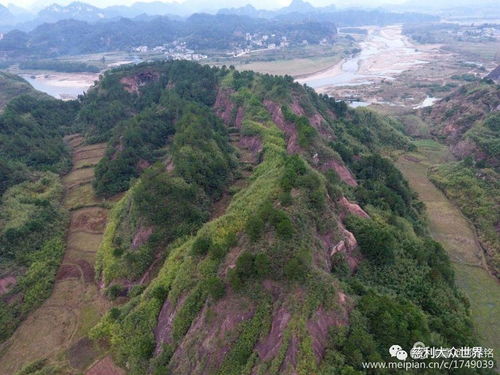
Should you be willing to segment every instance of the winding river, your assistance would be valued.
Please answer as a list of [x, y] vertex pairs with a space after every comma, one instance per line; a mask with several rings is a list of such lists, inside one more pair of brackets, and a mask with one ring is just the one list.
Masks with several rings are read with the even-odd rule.
[[365, 40], [360, 43], [361, 52], [353, 57], [345, 59], [333, 66], [327, 69], [296, 80], [300, 83], [308, 85], [316, 89], [340, 86], [353, 86], [374, 83], [383, 80], [391, 80], [404, 71], [414, 66], [425, 64], [431, 61], [432, 51], [427, 47], [418, 47], [402, 34], [402, 27], [397, 25], [384, 27], [367, 27], [368, 34]]

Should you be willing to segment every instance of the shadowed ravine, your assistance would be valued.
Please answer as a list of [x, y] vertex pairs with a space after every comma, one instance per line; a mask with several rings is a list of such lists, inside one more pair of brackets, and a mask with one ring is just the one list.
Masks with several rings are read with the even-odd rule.
[[[107, 218], [107, 210], [102, 201], [95, 197], [91, 184], [94, 174], [93, 166], [104, 156], [105, 144], [83, 146], [83, 136], [73, 135], [65, 138], [73, 150], [73, 170], [62, 179], [65, 189], [64, 205], [70, 212], [71, 219], [67, 234], [66, 249], [63, 261], [57, 273], [55, 284], [51, 296], [22, 323], [6, 344], [0, 360], [0, 375], [12, 375], [25, 365], [39, 359], [49, 358], [51, 362], [65, 368], [69, 368], [76, 373], [81, 373], [91, 367], [100, 357], [100, 353], [96, 352], [91, 341], [85, 337], [89, 330], [110, 307], [110, 303], [100, 294], [94, 279], [94, 269], [95, 257], [101, 241]], [[96, 365], [112, 365], [108, 357]], [[121, 371], [111, 368], [106, 374], [120, 374]], [[93, 373], [91, 368], [86, 374]]]
[[420, 152], [410, 155], [404, 155], [398, 160], [397, 165], [426, 206], [431, 235], [444, 246], [454, 266], [457, 284], [470, 300], [470, 307], [474, 324], [484, 347], [494, 348], [497, 354], [500, 349], [500, 333], [498, 327], [498, 321], [500, 321], [500, 286], [498, 282], [488, 271], [485, 265], [484, 256], [473, 229], [461, 213], [427, 177], [427, 173], [430, 166], [442, 162], [441, 158], [446, 157], [444, 147], [437, 144], [431, 147], [419, 147]]

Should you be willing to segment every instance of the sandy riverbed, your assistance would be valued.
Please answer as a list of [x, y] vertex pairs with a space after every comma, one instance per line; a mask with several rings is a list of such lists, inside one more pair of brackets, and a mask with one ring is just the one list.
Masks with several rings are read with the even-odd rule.
[[353, 86], [378, 82], [385, 79], [392, 80], [397, 75], [410, 68], [431, 62], [439, 52], [437, 45], [416, 45], [402, 34], [402, 27], [397, 25], [384, 27], [369, 27], [367, 39], [360, 43], [361, 53], [351, 58], [345, 59], [328, 69], [296, 80], [300, 83], [305, 83], [320, 91], [325, 91], [326, 87], [347, 86]]
[[35, 73], [21, 73], [20, 75], [25, 79], [36, 89], [59, 99], [74, 99], [79, 95], [87, 91], [94, 83], [99, 78], [99, 74], [89, 73], [49, 73], [45, 74]]

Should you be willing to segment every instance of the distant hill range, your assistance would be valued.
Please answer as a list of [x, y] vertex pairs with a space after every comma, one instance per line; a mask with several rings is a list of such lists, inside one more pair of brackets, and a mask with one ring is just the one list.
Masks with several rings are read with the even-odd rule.
[[272, 47], [286, 38], [287, 43], [300, 43], [317, 44], [325, 40], [332, 42], [337, 32], [337, 26], [331, 22], [317, 22], [305, 19], [300, 22], [290, 22], [286, 20], [273, 20], [231, 15], [195, 14], [184, 20], [173, 20], [166, 16], [148, 17], [140, 17], [133, 19], [121, 18], [105, 22], [91, 23], [73, 19], [43, 24], [29, 32], [14, 30], [5, 34], [0, 41], [0, 57], [4, 60], [19, 60], [120, 50], [128, 50], [140, 46], [154, 47], [174, 43], [181, 43], [187, 48], [194, 50], [230, 50], [245, 45], [248, 34], [266, 34], [267, 42], [277, 38]]
[[[0, 30], [5, 32], [15, 29], [23, 31], [30, 31], [45, 23], [52, 23], [69, 19], [94, 23], [106, 21], [116, 21], [120, 18], [132, 18], [148, 16], [167, 16], [172, 19], [186, 18], [195, 13], [220, 14], [246, 16], [256, 18], [282, 18], [294, 20], [313, 17], [334, 22], [341, 21], [342, 25], [351, 26], [365, 24], [378, 24], [437, 21], [438, 17], [425, 14], [407, 13], [401, 12], [395, 13], [382, 10], [366, 10], [356, 9], [338, 10], [335, 6], [315, 7], [304, 0], [295, 0], [289, 5], [277, 10], [259, 10], [250, 5], [236, 8], [229, 8], [219, 9], [208, 6], [206, 1], [194, 0], [188, 0], [182, 3], [173, 2], [169, 3], [159, 2], [137, 2], [129, 6], [113, 6], [101, 8], [82, 2], [73, 2], [65, 6], [53, 4], [41, 10], [35, 14], [14, 5], [4, 6], [0, 5]], [[231, 5], [235, 2], [226, 2]]]
[[[178, 43], [192, 50], [228, 50], [235, 51], [247, 48], [249, 40], [258, 34], [266, 39], [260, 48], [274, 48], [283, 44], [316, 44], [333, 41], [338, 26], [385, 25], [399, 23], [419, 23], [437, 21], [435, 16], [413, 13], [396, 13], [379, 10], [338, 10], [333, 6], [317, 8], [302, 0], [294, 0], [289, 6], [273, 11], [258, 10], [249, 5], [240, 8], [222, 9], [215, 14], [199, 13], [180, 17], [193, 9], [202, 9], [197, 0], [189, 0], [183, 3], [136, 3], [131, 6], [115, 6], [102, 9], [82, 2], [74, 2], [66, 6], [55, 4], [41, 10], [35, 19], [16, 25], [15, 29], [4, 33], [0, 41], [0, 59], [8, 62], [73, 54], [92, 53], [116, 50], [129, 50], [139, 47], [155, 47]], [[0, 11], [15, 18], [13, 12], [23, 15], [20, 10], [3, 7]]]

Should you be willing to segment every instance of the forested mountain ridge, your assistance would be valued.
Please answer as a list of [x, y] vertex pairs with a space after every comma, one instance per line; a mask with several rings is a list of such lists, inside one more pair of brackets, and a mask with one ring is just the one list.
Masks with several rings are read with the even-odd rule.
[[246, 33], [257, 33], [278, 34], [287, 37], [290, 42], [301, 43], [305, 40], [309, 43], [318, 44], [322, 39], [331, 40], [336, 34], [336, 26], [330, 21], [318, 22], [306, 19], [298, 22], [283, 20], [256, 19], [231, 15], [195, 14], [185, 20], [174, 20], [164, 16], [134, 19], [120, 18], [94, 24], [79, 20], [66, 19], [53, 23], [45, 23], [28, 32], [16, 30], [6, 33], [0, 41], [0, 54], [5, 58], [47, 57], [73, 54], [83, 54], [119, 50], [128, 50], [141, 46], [161, 46], [176, 41], [185, 43], [188, 48], [196, 49], [225, 50], [232, 48], [237, 43], [245, 41]]
[[390, 160], [380, 155], [399, 149], [413, 149], [408, 139], [396, 130], [398, 122], [363, 109], [350, 110], [347, 105], [295, 83], [293, 79], [176, 61], [126, 66], [104, 73], [99, 83], [80, 99], [71, 128], [84, 133], [88, 143], [109, 142], [106, 154], [96, 167], [94, 187], [103, 198], [125, 193], [113, 207], [95, 266], [97, 282], [105, 296], [117, 303], [91, 332], [91, 338], [109, 348], [115, 361], [130, 374], [239, 374], [244, 373], [363, 374], [362, 361], [389, 360], [388, 348], [396, 342], [409, 349], [418, 340], [432, 346], [476, 346], [466, 299], [455, 286], [453, 271], [442, 247], [428, 236], [423, 206]]
[[[391, 162], [378, 154], [384, 150], [411, 147], [407, 139], [396, 131], [390, 121], [366, 110], [349, 110], [345, 104], [320, 96], [286, 78], [174, 62], [121, 68], [105, 75], [100, 84], [83, 99], [79, 120], [89, 139], [110, 139], [109, 151], [96, 170], [96, 189], [106, 195], [130, 189], [114, 208], [95, 269], [111, 298], [126, 296], [127, 304], [113, 309], [95, 329], [92, 337], [110, 341], [116, 361], [133, 374], [149, 372], [238, 374], [248, 370], [266, 373], [329, 373], [337, 371], [362, 371], [361, 362], [367, 359], [387, 358], [387, 346], [395, 340], [409, 347], [416, 339], [455, 346], [460, 342], [475, 342], [464, 298], [454, 286], [452, 270], [444, 250], [427, 236], [421, 206]], [[102, 123], [98, 121], [102, 113], [116, 115]], [[151, 138], [152, 129], [160, 133]]]

